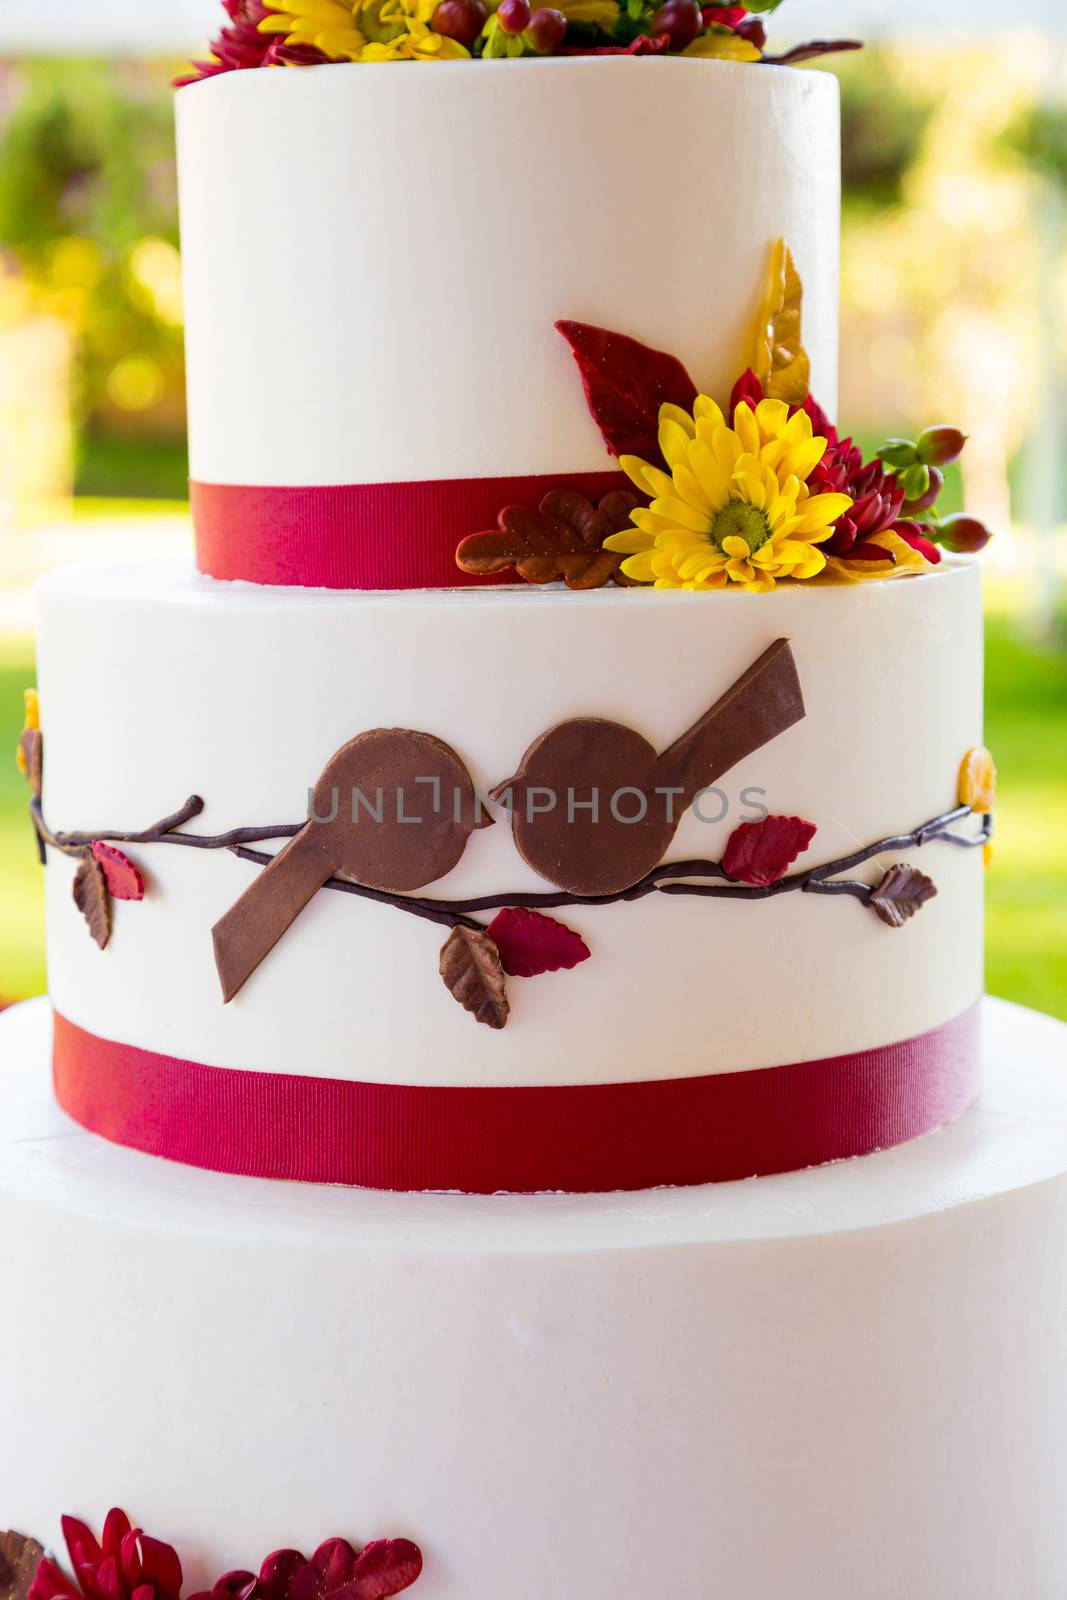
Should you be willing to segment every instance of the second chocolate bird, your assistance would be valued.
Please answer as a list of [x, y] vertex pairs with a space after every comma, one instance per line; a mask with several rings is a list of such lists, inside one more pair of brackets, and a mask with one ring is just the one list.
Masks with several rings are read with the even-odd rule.
[[491, 797], [509, 806], [517, 850], [537, 874], [562, 890], [585, 896], [620, 894], [641, 880], [663, 860], [683, 815], [700, 791], [715, 784], [731, 768], [801, 720], [806, 712], [790, 641], [778, 638], [696, 723], [661, 754], [632, 727], [586, 716], [561, 723], [540, 736], [528, 749], [516, 775], [494, 789]]

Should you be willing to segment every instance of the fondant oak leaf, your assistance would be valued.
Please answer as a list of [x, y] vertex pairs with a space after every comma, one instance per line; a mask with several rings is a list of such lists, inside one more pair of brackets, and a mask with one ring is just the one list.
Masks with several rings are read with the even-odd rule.
[[656, 465], [664, 464], [658, 440], [660, 407], [667, 402], [691, 412], [698, 393], [697, 387], [678, 358], [645, 345], [628, 336], [576, 321], [559, 321], [555, 326], [570, 346], [579, 368], [587, 402], [610, 452], [616, 456], [635, 455]]
[[96, 840], [92, 846], [92, 855], [102, 870], [108, 892], [116, 899], [140, 902], [144, 897], [144, 879], [139, 869], [123, 852], [108, 844]]
[[629, 526], [633, 509], [640, 503], [637, 496], [623, 491], [612, 492], [595, 505], [575, 490], [561, 488], [546, 493], [537, 510], [516, 506], [504, 508], [499, 514], [497, 530], [474, 534], [461, 541], [455, 560], [464, 572], [488, 574], [514, 568], [526, 583], [543, 584], [562, 579], [573, 591], [597, 588], [611, 581], [625, 585], [628, 581], [621, 573], [622, 556], [602, 549], [603, 540]]
[[0, 1600], [27, 1600], [30, 1588], [45, 1553], [42, 1546], [34, 1539], [13, 1531], [0, 1532]]
[[459, 925], [452, 930], [441, 951], [440, 972], [445, 985], [456, 1000], [481, 1023], [495, 1029], [501, 1029], [506, 1025], [510, 1008], [507, 996], [506, 977], [497, 946], [487, 932], [481, 932]]
[[925, 903], [938, 894], [936, 884], [925, 874], [907, 863], [899, 863], [888, 870], [879, 884], [873, 889], [869, 903], [880, 919], [889, 927], [899, 928], [919, 911]]
[[782, 879], [796, 858], [808, 848], [817, 831], [816, 825], [796, 817], [769, 816], [756, 823], [743, 824], [734, 830], [727, 844], [722, 869], [731, 879], [759, 886], [768, 886]]
[[91, 852], [87, 851], [82, 857], [73, 882], [72, 891], [75, 904], [84, 916], [92, 937], [101, 950], [107, 947], [111, 932], [110, 900], [104, 870]]
[[488, 932], [497, 947], [504, 970], [510, 976], [532, 977], [543, 973], [571, 969], [589, 958], [590, 952], [581, 936], [563, 924], [531, 909], [522, 907], [509, 907], [501, 910], [489, 926]]

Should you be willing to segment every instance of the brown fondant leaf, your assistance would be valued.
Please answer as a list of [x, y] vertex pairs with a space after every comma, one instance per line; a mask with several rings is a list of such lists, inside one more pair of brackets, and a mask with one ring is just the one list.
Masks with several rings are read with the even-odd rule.
[[110, 939], [111, 927], [110, 903], [106, 879], [102, 868], [89, 851], [85, 853], [79, 865], [73, 883], [73, 896], [75, 903], [84, 916], [93, 939], [101, 949], [105, 949]]
[[506, 1024], [510, 1009], [506, 989], [506, 978], [497, 946], [488, 933], [458, 926], [452, 930], [441, 951], [440, 972], [445, 985], [456, 1000], [481, 1023], [495, 1029], [502, 1029]]
[[25, 1600], [40, 1563], [44, 1558], [45, 1553], [42, 1546], [34, 1539], [13, 1531], [0, 1532], [0, 1600]]
[[925, 903], [937, 895], [937, 886], [926, 874], [906, 863], [899, 863], [888, 870], [879, 884], [873, 891], [869, 903], [879, 917], [888, 927], [899, 928], [919, 911]]
[[42, 787], [43, 747], [43, 739], [41, 731], [35, 728], [26, 728], [19, 739], [20, 768], [25, 774], [36, 797], [40, 798]]
[[640, 503], [637, 496], [620, 490], [607, 495], [597, 506], [575, 490], [560, 488], [547, 493], [536, 510], [524, 507], [506, 507], [499, 513], [498, 528], [464, 538], [457, 551], [457, 564], [468, 573], [489, 574], [514, 568], [524, 581], [537, 585], [563, 579], [572, 590], [588, 590], [610, 582], [628, 583], [621, 571], [622, 556], [602, 549], [604, 539], [630, 525], [632, 510]]

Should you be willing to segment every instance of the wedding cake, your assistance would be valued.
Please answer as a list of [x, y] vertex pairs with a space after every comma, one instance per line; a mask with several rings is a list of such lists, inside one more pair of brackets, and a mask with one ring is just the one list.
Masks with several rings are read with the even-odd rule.
[[533, 13], [525, 0], [229, 0], [230, 22], [177, 100], [196, 563], [152, 556], [63, 568], [39, 585], [39, 673], [19, 751], [47, 887], [50, 1000], [14, 1009], [0, 1025], [0, 1253], [10, 1294], [0, 1336], [8, 1446], [0, 1460], [4, 1600], [177, 1600], [182, 1589], [261, 1600], [374, 1600], [412, 1587], [427, 1600], [634, 1600], [652, 1594], [749, 1600], [1060, 1600], [1067, 1584], [1064, 1316], [1067, 1311], [1067, 1097], [1058, 1024], [988, 1002], [982, 1025], [982, 902], [996, 775], [982, 739], [981, 523], [936, 507], [963, 435], [942, 425], [865, 458], [836, 418], [840, 122], [835, 78], [767, 54], [763, 22], [743, 8], [589, 0]]

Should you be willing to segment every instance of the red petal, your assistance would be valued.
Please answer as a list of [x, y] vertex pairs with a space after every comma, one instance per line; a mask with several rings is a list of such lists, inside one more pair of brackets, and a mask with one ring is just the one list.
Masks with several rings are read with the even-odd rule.
[[663, 462], [657, 439], [660, 405], [669, 402], [691, 412], [698, 390], [680, 362], [629, 337], [586, 324], [562, 320], [555, 325], [570, 346], [578, 364], [590, 411], [600, 428], [609, 450], [615, 455], [632, 454], [657, 465]]
[[572, 968], [589, 958], [590, 952], [581, 936], [558, 921], [527, 908], [511, 907], [500, 911], [487, 930], [497, 947], [505, 972], [511, 976], [531, 977], [542, 973]]
[[815, 825], [798, 818], [770, 816], [754, 824], [744, 824], [735, 829], [728, 842], [723, 863], [723, 870], [731, 879], [759, 886], [769, 886], [784, 877], [789, 867], [810, 844], [817, 830]]
[[[117, 900], [141, 901], [144, 897], [144, 882], [142, 874], [124, 853], [108, 844], [98, 841], [92, 844], [92, 855], [102, 868], [109, 893]], [[108, 1535], [105, 1525], [105, 1549]]]
[[45, 1558], [39, 1565], [29, 1590], [28, 1600], [69, 1600], [69, 1597], [77, 1597], [79, 1592], [53, 1560]]
[[336, 1592], [338, 1600], [381, 1600], [399, 1593], [413, 1584], [419, 1577], [423, 1564], [421, 1552], [410, 1540], [379, 1540], [367, 1545], [359, 1557], [350, 1583], [343, 1590]]
[[133, 1530], [129, 1517], [120, 1508], [111, 1508], [105, 1520], [101, 1542], [102, 1554], [107, 1555], [119, 1555], [122, 1543]]
[[85, 1523], [65, 1515], [61, 1520], [63, 1534], [72, 1566], [77, 1574], [80, 1566], [93, 1567], [102, 1559], [102, 1550], [91, 1529]]
[[182, 1588], [183, 1576], [180, 1560], [175, 1550], [170, 1545], [146, 1535], [140, 1536], [141, 1581], [152, 1585], [170, 1600], [178, 1600]]
[[765, 398], [764, 386], [754, 371], [750, 367], [738, 380], [733, 389], [730, 400], [730, 416], [732, 417], [738, 403], [745, 402], [753, 408]]
[[941, 560], [941, 552], [933, 542], [920, 533], [914, 532], [902, 525], [898, 525], [894, 530], [907, 544], [925, 557], [932, 564], [939, 564]]

